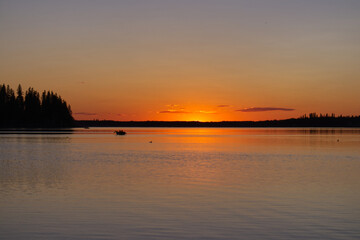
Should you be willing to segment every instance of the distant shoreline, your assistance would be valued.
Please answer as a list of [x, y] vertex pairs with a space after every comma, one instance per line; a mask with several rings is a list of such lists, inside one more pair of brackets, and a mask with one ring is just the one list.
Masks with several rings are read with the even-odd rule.
[[182, 128], [180, 127], [217, 128], [248, 128], [265, 127], [263, 128], [272, 127], [288, 127], [292, 128], [299, 127], [336, 127], [342, 127], [347, 128], [356, 127], [360, 127], [360, 116], [354, 117], [341, 117], [307, 118], [296, 118], [281, 120], [252, 121], [232, 121], [210, 122], [184, 121], [123, 121], [101, 120], [75, 120], [75, 127], [131, 127], [177, 127]]
[[138, 127], [145, 128], [158, 127], [169, 128], [167, 127], [178, 128], [360, 128], [360, 116], [337, 116], [319, 115], [313, 114], [308, 117], [304, 116], [299, 118], [295, 118], [280, 120], [250, 121], [232, 121], [210, 122], [188, 121], [125, 121], [103, 120], [74, 120], [71, 125], [65, 126], [52, 126], [43, 125], [42, 122], [29, 124], [13, 124], [0, 126], [0, 131], [71, 131], [72, 128], [106, 127], [122, 128], [133, 128]]

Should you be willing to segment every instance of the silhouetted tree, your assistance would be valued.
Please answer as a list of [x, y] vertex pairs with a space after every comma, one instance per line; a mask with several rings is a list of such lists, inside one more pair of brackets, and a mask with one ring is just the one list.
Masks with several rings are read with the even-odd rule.
[[12, 127], [68, 127], [73, 125], [74, 118], [73, 120], [71, 109], [62, 98], [55, 93], [48, 91], [43, 92], [40, 100], [40, 95], [37, 91], [30, 87], [26, 92], [24, 97], [21, 85], [19, 85], [16, 92], [17, 96], [15, 97], [14, 91], [9, 87], [4, 84], [0, 86], [0, 126], [5, 127], [9, 126]]
[[316, 113], [314, 112], [315, 113], [310, 113], [309, 116], [309, 118], [313, 119], [311, 118], [317, 118], [318, 117]]
[[5, 125], [6, 123], [6, 118], [8, 117], [7, 106], [7, 101], [6, 88], [5, 84], [4, 84], [0, 86], [0, 112], [3, 114], [0, 114], [0, 123], [1, 125]]
[[19, 124], [24, 117], [24, 100], [22, 88], [20, 84], [19, 83], [17, 90], [16, 105], [16, 109], [15, 116], [16, 124]]
[[25, 97], [24, 110], [25, 116], [25, 120], [28, 124], [32, 125], [36, 125], [36, 123], [38, 123], [40, 119], [41, 108], [40, 104], [39, 93], [32, 88], [30, 86], [29, 88], [26, 92]]

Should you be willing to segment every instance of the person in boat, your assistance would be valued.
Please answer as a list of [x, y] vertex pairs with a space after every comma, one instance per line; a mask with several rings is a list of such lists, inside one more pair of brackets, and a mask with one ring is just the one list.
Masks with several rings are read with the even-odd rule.
[[118, 135], [125, 135], [126, 133], [126, 132], [122, 130], [117, 130], [119, 131], [113, 131]]

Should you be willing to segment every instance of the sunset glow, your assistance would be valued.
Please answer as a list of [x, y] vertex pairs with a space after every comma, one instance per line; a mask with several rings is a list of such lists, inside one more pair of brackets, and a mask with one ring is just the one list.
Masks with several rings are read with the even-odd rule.
[[15, 0], [11, 1], [0, 1], [0, 28], [3, 34], [0, 40], [0, 77], [2, 82], [16, 88], [19, 83], [26, 89], [31, 86], [39, 90], [54, 90], [70, 103], [75, 119], [110, 119], [114, 120], [225, 121], [279, 119], [295, 117], [311, 112], [356, 115], [360, 114], [360, 102], [358, 96], [360, 85], [360, 27], [360, 1], [344, 0], [284, 1], [280, 0], [170, 1], [161, 0], [149, 1], [75, 1]]
[[296, 239], [360, 239], [360, 0], [0, 0], [0, 239], [87, 240], [92, 239], [127, 240], [176, 239], [186, 240], [207, 239], [219, 240]]

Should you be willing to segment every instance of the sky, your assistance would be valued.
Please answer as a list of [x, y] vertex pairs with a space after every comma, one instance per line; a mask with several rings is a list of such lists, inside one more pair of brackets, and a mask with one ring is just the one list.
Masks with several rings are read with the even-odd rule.
[[15, 89], [20, 83], [24, 90], [31, 86], [39, 91], [52, 90], [61, 95], [71, 106], [75, 119], [149, 120], [212, 121], [240, 121], [290, 118], [313, 112], [352, 115], [360, 115], [360, 0], [162, 0], [60, 0], [0, 0], [0, 83], [8, 84]]

